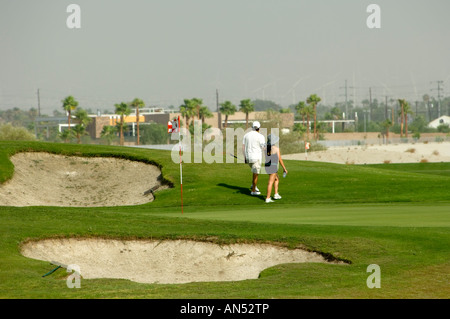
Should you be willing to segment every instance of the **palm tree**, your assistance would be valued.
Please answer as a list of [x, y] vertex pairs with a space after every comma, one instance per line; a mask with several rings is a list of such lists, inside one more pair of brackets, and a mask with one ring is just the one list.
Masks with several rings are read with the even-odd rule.
[[73, 127], [73, 131], [75, 134], [77, 139], [77, 143], [80, 144], [81, 144], [81, 136], [85, 134], [86, 133], [86, 129], [83, 125], [77, 124]]
[[202, 106], [199, 110], [199, 115], [202, 121], [202, 125], [204, 124], [205, 120], [205, 118], [212, 118], [213, 116], [212, 112], [211, 112], [207, 106]]
[[302, 101], [301, 100], [295, 107], [296, 112], [303, 117], [302, 118], [303, 125], [305, 125], [305, 118], [306, 114], [305, 113], [306, 103]]
[[392, 125], [392, 123], [390, 119], [389, 118], [387, 119], [381, 123], [382, 127], [384, 127], [386, 131], [386, 138], [389, 139], [389, 130]]
[[123, 127], [124, 121], [124, 117], [129, 115], [131, 112], [131, 110], [127, 103], [121, 102], [123, 103], [117, 104], [115, 104], [115, 113], [119, 115], [120, 115], [121, 120], [119, 125], [120, 129], [120, 145], [123, 146], [124, 144]]
[[246, 115], [246, 130], [248, 129], [249, 115], [249, 113], [254, 112], [254, 103], [249, 99], [240, 100], [239, 111], [245, 113]]
[[[193, 110], [194, 114], [196, 114], [199, 121], [201, 119], [200, 112], [200, 110], [203, 106], [203, 100], [198, 98], [192, 98], [191, 101], [191, 107]], [[194, 117], [193, 115], [192, 117]]]
[[221, 113], [225, 115], [225, 127], [227, 127], [228, 120], [228, 116], [231, 115], [235, 114], [235, 113], [237, 110], [236, 106], [229, 101], [225, 101], [224, 103], [220, 104], [221, 106], [219, 110], [220, 112]]
[[139, 109], [145, 107], [145, 104], [143, 100], [136, 98], [130, 103], [130, 106], [136, 109], [136, 120], [137, 136], [137, 140], [136, 144], [139, 145], [140, 145], [140, 140], [139, 121]]
[[80, 108], [76, 110], [75, 116], [77, 123], [78, 124], [74, 127], [74, 131], [76, 135], [78, 144], [81, 144], [81, 136], [85, 134], [86, 132], [86, 126], [90, 123], [91, 119], [88, 115], [87, 111], [83, 109]]
[[315, 111], [313, 107], [309, 105], [304, 107], [303, 111], [307, 119], [307, 126], [306, 124], [307, 132], [307, 139], [310, 140], [310, 118], [311, 116], [315, 116]]
[[61, 132], [57, 135], [63, 140], [64, 143], [68, 143], [70, 140], [72, 136], [72, 131], [68, 130], [65, 130]]
[[106, 140], [108, 145], [111, 145], [112, 141], [112, 140], [116, 138], [117, 131], [117, 127], [113, 126], [104, 126], [101, 133], [101, 138], [105, 139]]
[[312, 106], [314, 110], [314, 138], [317, 139], [318, 139], [317, 128], [317, 108], [316, 110], [317, 105], [321, 100], [322, 99], [315, 94], [311, 94], [307, 99], [307, 103], [311, 105], [313, 105]]
[[68, 116], [68, 129], [70, 132], [71, 126], [71, 112], [77, 108], [78, 104], [78, 103], [74, 98], [73, 96], [69, 96], [60, 102], [64, 103], [63, 104], [62, 106], [65, 111], [67, 112]]
[[407, 101], [404, 105], [403, 109], [404, 113], [405, 132], [405, 136], [408, 137], [408, 115], [413, 113], [411, 106]]
[[180, 112], [183, 118], [184, 116], [185, 120], [185, 125], [187, 129], [189, 125], [189, 119], [194, 117], [195, 115], [195, 110], [196, 106], [194, 101], [189, 99], [184, 99], [184, 104], [180, 106]]

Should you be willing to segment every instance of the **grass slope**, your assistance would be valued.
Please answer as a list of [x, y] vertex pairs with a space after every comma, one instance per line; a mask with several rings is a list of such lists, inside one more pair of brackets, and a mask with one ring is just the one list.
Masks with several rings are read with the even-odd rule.
[[[25, 151], [42, 151], [67, 155], [90, 156], [111, 156], [142, 161], [160, 166], [165, 180], [176, 187], [157, 193], [155, 202], [138, 206], [94, 208], [37, 207], [0, 207], [0, 298], [318, 298], [448, 298], [450, 292], [448, 278], [450, 271], [449, 184], [450, 176], [438, 172], [450, 170], [450, 163], [432, 166], [424, 172], [404, 164], [400, 167], [340, 165], [320, 163], [287, 161], [289, 176], [281, 181], [280, 189], [283, 199], [269, 206], [264, 203], [262, 197], [249, 197], [250, 175], [248, 167], [242, 164], [187, 164], [183, 165], [184, 215], [180, 212], [179, 165], [171, 161], [169, 152], [105, 146], [71, 145], [31, 142], [1, 142], [0, 147], [0, 180], [5, 181], [12, 177], [14, 169], [9, 159], [12, 154]], [[46, 278], [40, 277], [53, 268], [48, 263], [26, 258], [19, 254], [20, 243], [28, 239], [41, 239], [51, 237], [96, 237], [129, 239], [133, 238], [184, 238], [222, 242], [280, 242], [291, 247], [300, 246], [352, 262], [347, 265], [305, 264], [288, 264], [276, 266], [262, 272], [259, 279], [234, 282], [194, 283], [179, 285], [157, 285], [139, 284], [124, 280], [82, 280], [82, 289], [68, 289], [65, 282], [66, 274], [63, 269]], [[370, 263], [381, 266], [381, 289], [367, 289], [367, 267]], [[259, 187], [264, 195], [268, 176], [260, 176]]]

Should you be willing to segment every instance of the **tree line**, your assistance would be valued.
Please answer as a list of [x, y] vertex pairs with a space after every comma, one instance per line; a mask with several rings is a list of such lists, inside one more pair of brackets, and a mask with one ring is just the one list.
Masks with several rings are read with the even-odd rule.
[[[422, 102], [416, 102], [415, 107], [409, 102], [404, 99], [389, 99], [391, 105], [388, 110], [388, 103], [378, 103], [377, 99], [370, 101], [363, 101], [364, 108], [357, 108], [353, 106], [353, 101], [348, 101], [347, 108], [352, 111], [345, 117], [349, 118], [351, 112], [360, 114], [353, 130], [361, 131], [364, 123], [364, 131], [380, 131], [388, 136], [391, 130], [407, 138], [410, 127], [414, 133], [434, 130], [427, 129], [427, 122], [436, 116], [436, 101], [424, 94]], [[342, 109], [346, 106], [341, 103], [336, 103], [333, 107], [321, 104], [321, 98], [316, 94], [312, 94], [304, 100], [283, 109], [273, 101], [244, 99], [237, 105], [228, 100], [220, 104], [219, 112], [225, 117], [225, 127], [229, 127], [229, 117], [237, 112], [243, 112], [245, 116], [245, 129], [249, 128], [249, 114], [256, 111], [272, 110], [278, 113], [293, 112], [296, 120], [301, 120], [302, 124], [293, 126], [295, 130], [305, 133], [310, 140], [310, 125], [313, 120], [312, 135], [316, 141], [319, 137], [319, 133], [326, 131], [326, 125], [320, 121], [343, 119]], [[77, 143], [81, 143], [82, 137], [87, 135], [86, 129], [91, 120], [86, 109], [79, 108], [78, 101], [72, 96], [68, 96], [61, 101], [63, 110], [67, 114], [68, 129], [60, 133], [56, 133], [59, 139], [65, 142], [76, 139]], [[116, 126], [105, 126], [101, 134], [102, 139], [109, 144], [118, 137], [120, 146], [124, 144], [125, 117], [135, 110], [137, 118], [136, 123], [137, 130], [136, 139], [136, 144], [140, 144], [143, 136], [140, 131], [139, 110], [146, 106], [142, 99], [136, 98], [132, 101], [114, 104], [116, 114], [120, 115], [120, 120]], [[199, 97], [190, 99], [185, 99], [178, 109], [182, 116], [186, 126], [191, 127], [194, 119], [198, 118], [206, 128], [205, 119], [213, 117], [212, 113]], [[35, 129], [35, 122], [38, 112], [36, 108], [32, 108], [28, 111], [23, 111], [17, 108], [0, 111], [0, 123], [10, 123], [14, 126], [23, 126], [31, 132]], [[150, 133], [153, 139], [163, 140], [164, 131], [162, 127]], [[445, 114], [446, 107], [450, 113], [450, 96], [442, 100], [440, 105], [442, 113]], [[60, 116], [64, 114], [55, 109], [53, 116]], [[440, 127], [438, 131], [448, 132], [448, 127]], [[369, 117], [368, 121], [362, 121], [364, 113]], [[49, 135], [47, 131], [47, 140]]]

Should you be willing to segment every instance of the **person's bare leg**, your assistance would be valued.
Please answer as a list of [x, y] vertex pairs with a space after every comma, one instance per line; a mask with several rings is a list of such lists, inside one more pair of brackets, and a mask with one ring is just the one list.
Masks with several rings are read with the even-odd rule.
[[274, 194], [278, 194], [279, 179], [278, 174], [275, 174], [274, 187]]
[[252, 187], [252, 192], [255, 192], [255, 189], [257, 184], [258, 178], [258, 174], [254, 173], [253, 172]]
[[269, 199], [271, 196], [272, 189], [274, 182], [275, 174], [270, 174], [268, 184], [267, 190], [267, 194], [266, 199]]

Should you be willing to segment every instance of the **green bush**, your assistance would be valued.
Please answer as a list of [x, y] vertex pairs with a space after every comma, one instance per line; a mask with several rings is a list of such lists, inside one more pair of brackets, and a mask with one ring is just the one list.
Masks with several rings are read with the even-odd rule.
[[443, 133], [449, 133], [450, 131], [450, 129], [449, 124], [440, 124], [437, 128], [438, 132]]
[[35, 136], [26, 129], [27, 128], [21, 127], [15, 127], [10, 124], [5, 124], [0, 126], [0, 140], [2, 140], [7, 141], [5, 140], [14, 141], [28, 141], [35, 140]]
[[170, 136], [169, 135], [167, 131], [167, 127], [165, 125], [159, 124], [152, 124], [150, 125], [144, 125], [140, 126], [140, 142], [143, 144], [165, 144], [167, 143]]

